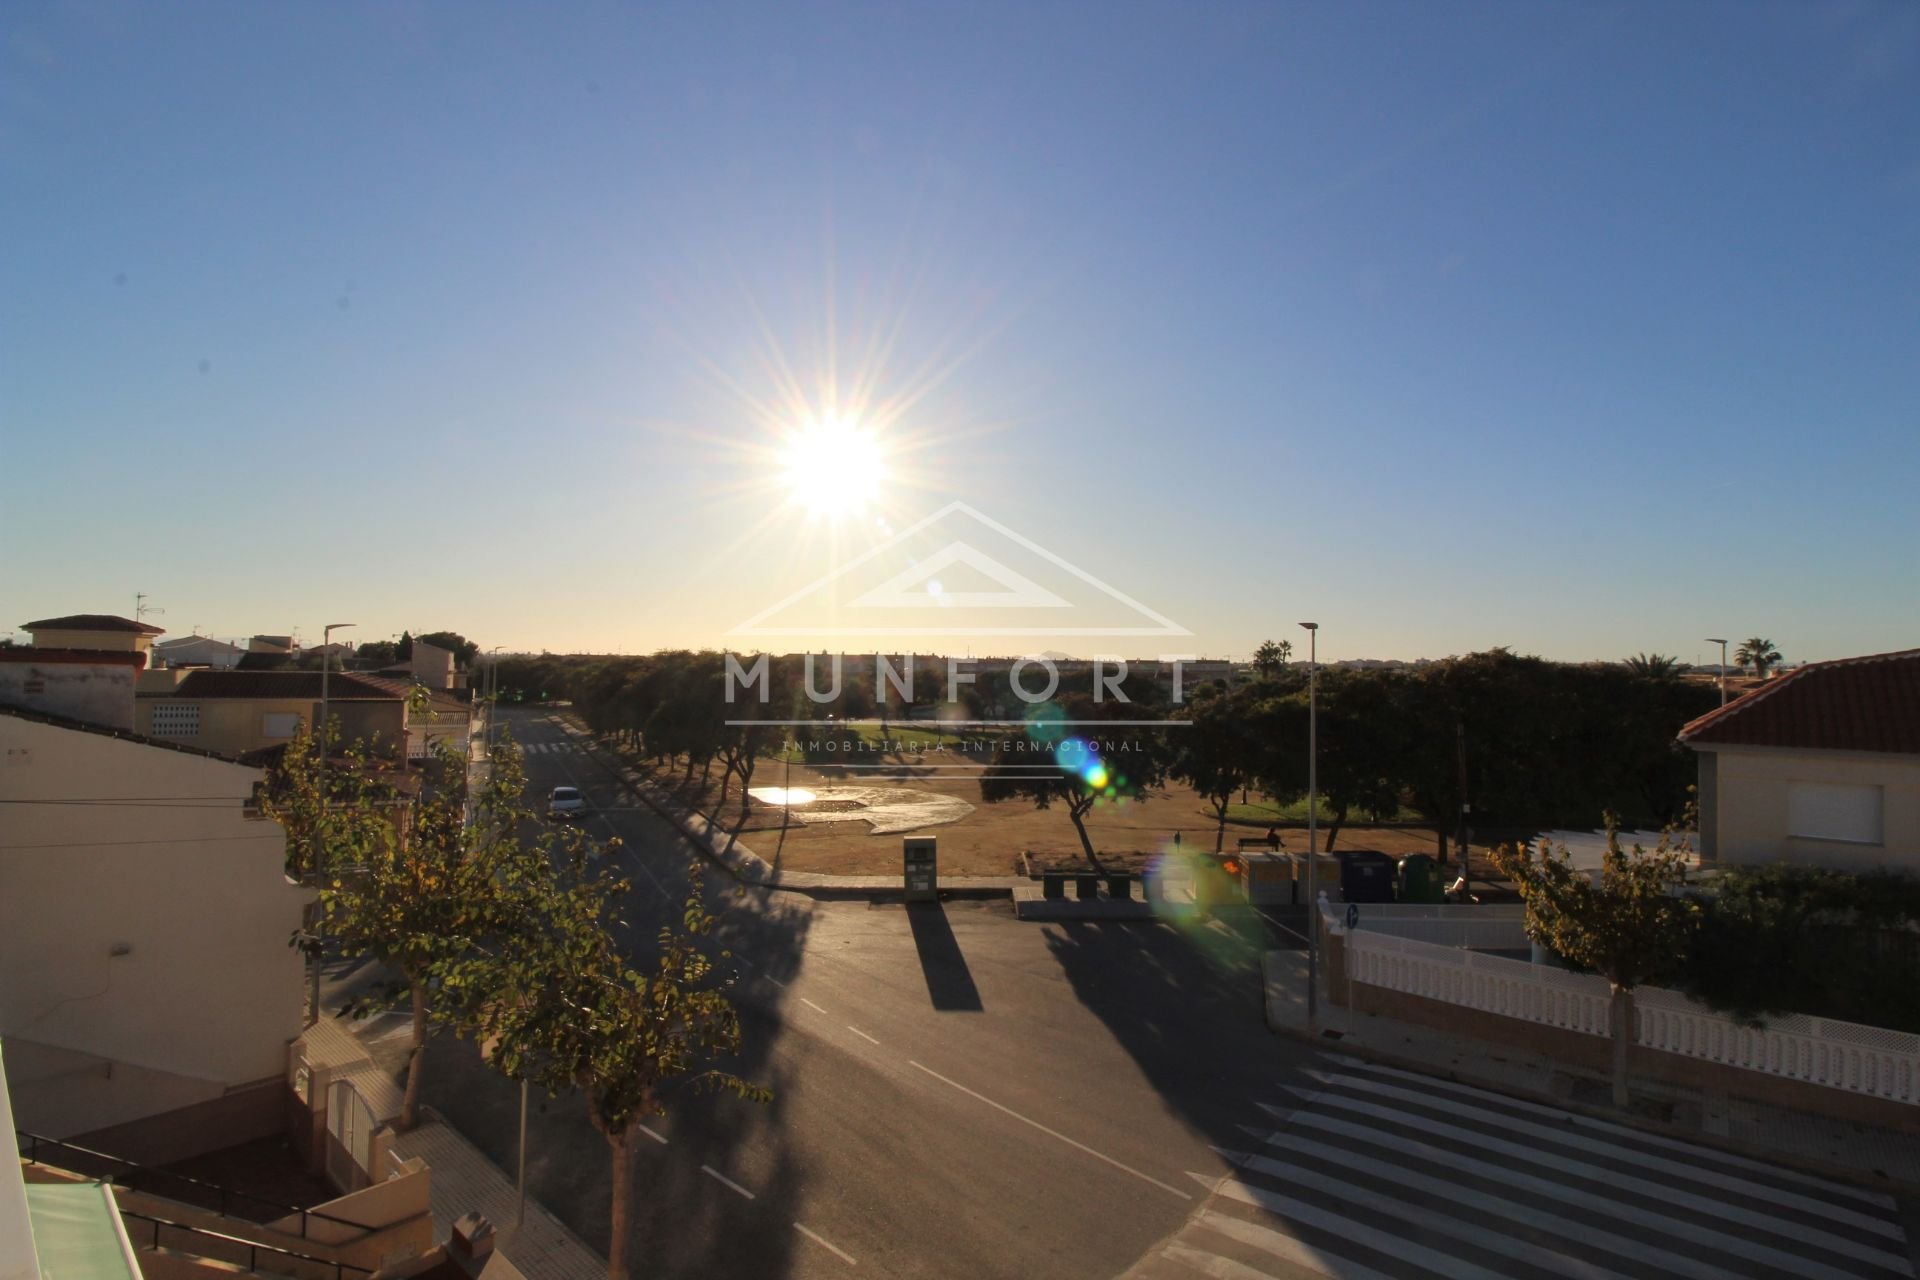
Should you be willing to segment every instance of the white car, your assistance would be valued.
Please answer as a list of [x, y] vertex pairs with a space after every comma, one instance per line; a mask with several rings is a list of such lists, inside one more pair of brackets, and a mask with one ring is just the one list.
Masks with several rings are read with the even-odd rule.
[[553, 789], [550, 794], [546, 813], [550, 819], [559, 820], [582, 817], [586, 813], [587, 803], [583, 795], [577, 788], [570, 786], [560, 786]]

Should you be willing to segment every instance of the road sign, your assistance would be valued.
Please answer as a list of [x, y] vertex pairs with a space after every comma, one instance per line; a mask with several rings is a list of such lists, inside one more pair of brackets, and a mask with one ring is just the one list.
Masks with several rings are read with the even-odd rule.
[[1359, 921], [1359, 912], [1358, 905], [1349, 904], [1346, 911], [1345, 922], [1346, 929], [1350, 931], [1356, 929]]

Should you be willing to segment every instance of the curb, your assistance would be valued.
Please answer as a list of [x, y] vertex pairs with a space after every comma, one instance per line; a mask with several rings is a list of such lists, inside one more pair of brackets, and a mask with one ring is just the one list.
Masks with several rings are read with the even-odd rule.
[[[729, 844], [724, 850], [713, 847], [718, 840], [708, 819], [657, 797], [658, 785], [635, 772], [616, 755], [611, 762], [602, 756], [604, 749], [588, 735], [586, 741], [586, 754], [664, 820], [670, 823], [698, 854], [745, 886], [805, 895], [818, 900], [856, 900], [904, 894], [904, 880], [889, 878], [864, 881], [848, 876], [845, 884], [813, 884], [785, 883], [783, 873], [774, 870], [755, 853]], [[938, 882], [939, 896], [944, 899], [1012, 900], [1014, 888], [998, 883], [969, 883], [969, 877]]]
[[1920, 1198], [1920, 1183], [1746, 1142], [1567, 1099], [1545, 1091], [1517, 1087], [1508, 1081], [1498, 1080], [1344, 1039], [1334, 1040], [1301, 1027], [1274, 1024], [1262, 965], [1262, 1012], [1270, 1033], [1284, 1035], [1324, 1050], [1525, 1101], [1534, 1102], [1607, 1123], [1771, 1163], [1857, 1187], [1902, 1197]]

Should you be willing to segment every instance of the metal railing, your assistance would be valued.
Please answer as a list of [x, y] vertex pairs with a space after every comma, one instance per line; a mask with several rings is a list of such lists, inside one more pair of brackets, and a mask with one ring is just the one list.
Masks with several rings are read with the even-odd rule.
[[[308, 1266], [330, 1270], [336, 1280], [345, 1280], [350, 1276], [369, 1276], [373, 1274], [371, 1269], [335, 1260], [326, 1259], [131, 1210], [120, 1209], [122, 1219], [146, 1224], [152, 1227], [150, 1249], [156, 1251], [162, 1248], [161, 1235], [162, 1228], [182, 1232], [194, 1238], [218, 1241], [236, 1252], [244, 1250], [247, 1258], [245, 1265], [247, 1272], [258, 1272], [261, 1255], [295, 1260]], [[201, 1255], [239, 1265], [238, 1260], [208, 1253]]]
[[354, 1240], [379, 1230], [376, 1226], [345, 1219], [185, 1175], [147, 1166], [83, 1146], [15, 1129], [18, 1153], [33, 1163], [51, 1163], [40, 1159], [43, 1149], [71, 1153], [105, 1167], [105, 1171], [78, 1167], [70, 1160], [62, 1160], [55, 1166], [85, 1176], [96, 1177], [126, 1189], [160, 1195], [167, 1194], [143, 1183], [158, 1180], [190, 1188], [214, 1204], [201, 1204], [186, 1196], [166, 1196], [214, 1213], [263, 1226], [268, 1225], [231, 1210], [238, 1201], [275, 1212], [277, 1219], [299, 1214], [301, 1239], [312, 1239], [308, 1227], [314, 1220], [355, 1231]]

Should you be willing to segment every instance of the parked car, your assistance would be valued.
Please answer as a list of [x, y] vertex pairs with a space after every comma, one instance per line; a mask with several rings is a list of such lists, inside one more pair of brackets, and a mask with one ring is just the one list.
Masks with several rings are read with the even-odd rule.
[[587, 809], [587, 803], [583, 795], [577, 788], [569, 786], [554, 787], [550, 794], [547, 809], [548, 818], [555, 820], [565, 820], [584, 816]]

